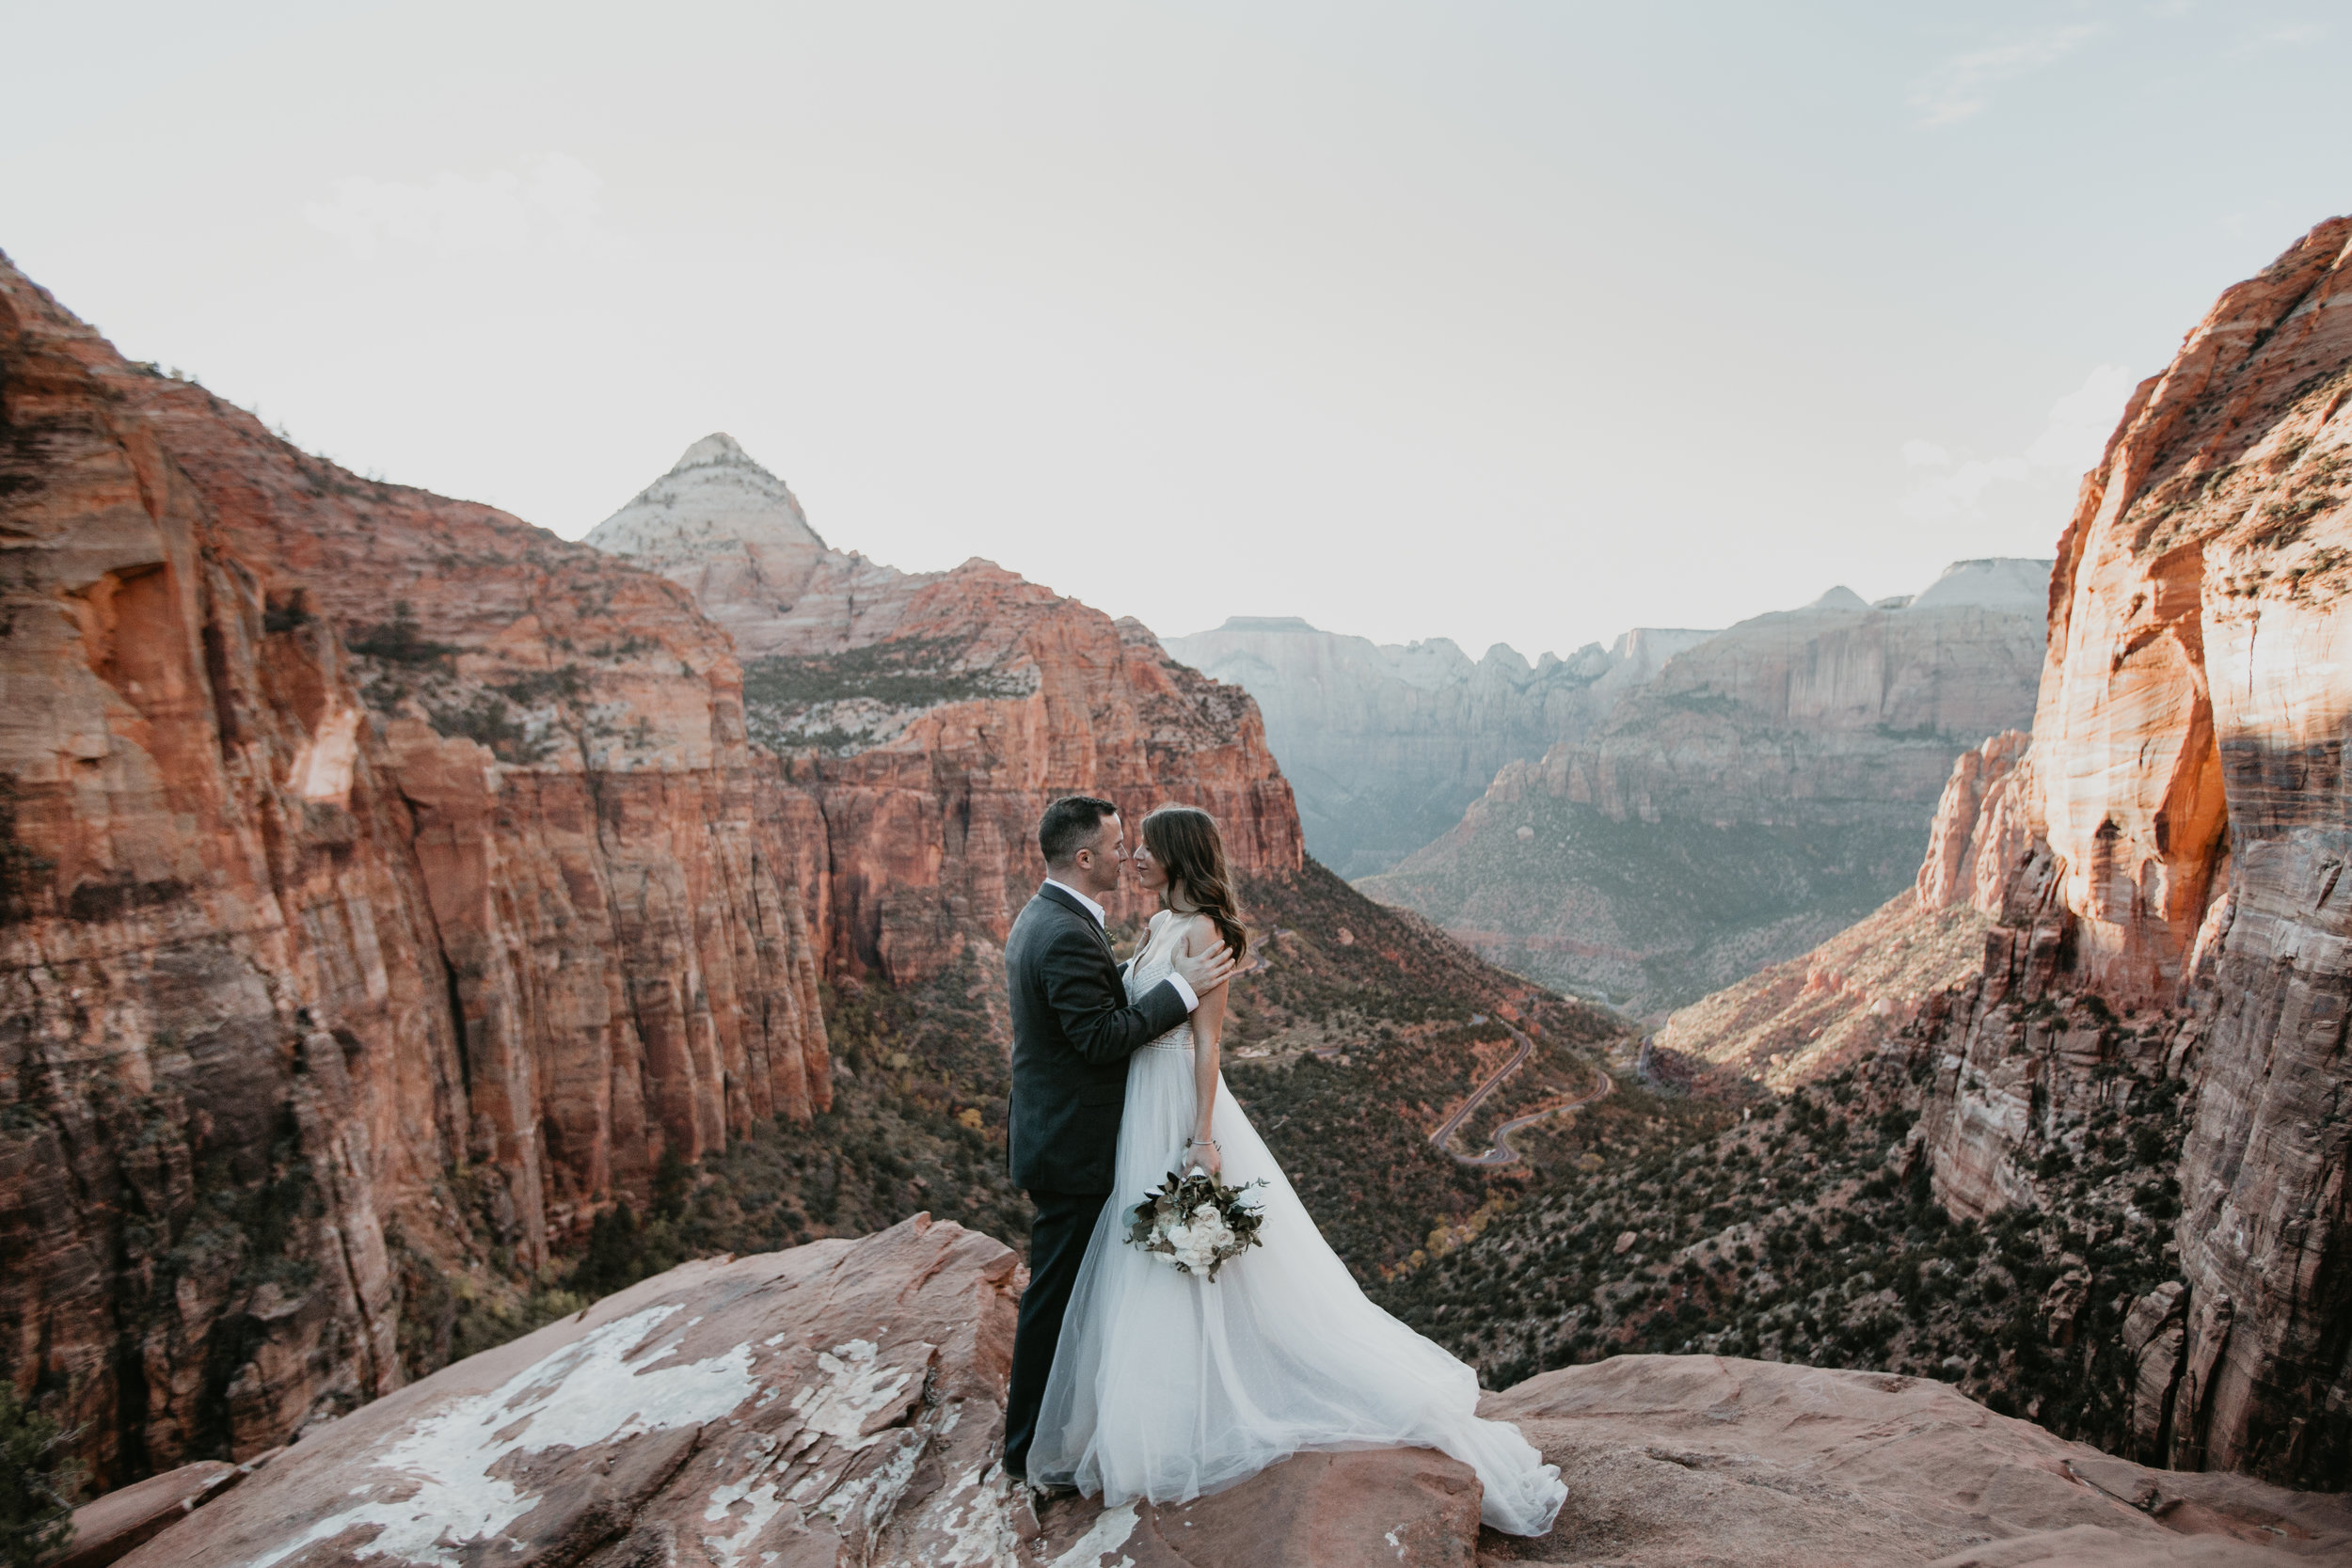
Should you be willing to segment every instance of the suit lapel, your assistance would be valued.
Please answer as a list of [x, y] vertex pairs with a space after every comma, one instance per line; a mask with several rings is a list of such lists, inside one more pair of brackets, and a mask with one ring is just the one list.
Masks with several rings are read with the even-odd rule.
[[1049, 883], [1041, 885], [1039, 895], [1051, 900], [1059, 907], [1065, 909], [1094, 935], [1097, 943], [1108, 962], [1116, 969], [1119, 962], [1103, 926], [1097, 923], [1091, 914], [1061, 889]]

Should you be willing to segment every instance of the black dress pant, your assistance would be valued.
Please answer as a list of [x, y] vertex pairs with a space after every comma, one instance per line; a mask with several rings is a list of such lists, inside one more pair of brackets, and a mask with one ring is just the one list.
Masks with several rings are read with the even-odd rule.
[[1092, 1232], [1109, 1194], [1030, 1193], [1036, 1211], [1029, 1246], [1030, 1281], [1020, 1302], [1006, 1415], [1004, 1463], [1007, 1471], [1025, 1476], [1041, 1402], [1073, 1289]]

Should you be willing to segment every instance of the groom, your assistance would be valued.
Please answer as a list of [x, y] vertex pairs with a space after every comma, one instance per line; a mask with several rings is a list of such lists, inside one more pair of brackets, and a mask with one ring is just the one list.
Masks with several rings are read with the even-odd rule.
[[1117, 807], [1107, 800], [1073, 795], [1052, 802], [1039, 824], [1039, 842], [1049, 876], [1014, 923], [1005, 950], [1013, 1040], [1009, 1140], [1009, 1174], [1031, 1196], [1037, 1212], [1030, 1237], [1030, 1281], [1021, 1300], [1006, 1417], [1004, 1468], [1014, 1481], [1025, 1482], [1028, 1454], [1068, 1302], [1092, 1230], [1111, 1190], [1129, 1054], [1184, 1022], [1203, 992], [1225, 981], [1233, 970], [1230, 952], [1222, 943], [1199, 956], [1177, 956], [1174, 974], [1129, 1006], [1098, 901], [1117, 889], [1128, 853]]

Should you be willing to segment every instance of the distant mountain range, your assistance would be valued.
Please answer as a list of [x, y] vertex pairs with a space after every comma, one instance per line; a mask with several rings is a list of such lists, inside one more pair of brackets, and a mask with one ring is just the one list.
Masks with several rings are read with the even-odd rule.
[[1218, 680], [1241, 686], [1258, 700], [1271, 745], [1295, 790], [1310, 852], [1347, 878], [1383, 872], [1453, 827], [1507, 761], [1539, 756], [1557, 741], [1582, 736], [1627, 692], [1653, 678], [1668, 657], [1714, 635], [1705, 630], [1641, 628], [1626, 633], [1609, 649], [1591, 643], [1565, 660], [1548, 652], [1533, 665], [1508, 645], [1497, 644], [1477, 661], [1446, 638], [1398, 645], [1319, 630], [1302, 619], [1235, 617], [1214, 630], [1166, 640], [1168, 652]]
[[1883, 902], [1913, 877], [1952, 759], [1991, 735], [2032, 721], [2051, 562], [2002, 557], [1956, 562], [1922, 593], [1868, 602], [1840, 585], [1803, 609], [1762, 615], [1723, 631], [1648, 627], [1533, 664], [1504, 644], [1474, 661], [1445, 639], [1396, 646], [1319, 630], [1295, 618], [1233, 619], [1217, 630], [1168, 640], [1168, 651], [1257, 698], [1271, 748], [1295, 790], [1308, 846], [1379, 898], [1422, 911], [1489, 958], [1534, 978], [1645, 1012], [1688, 1001], [1811, 946]]

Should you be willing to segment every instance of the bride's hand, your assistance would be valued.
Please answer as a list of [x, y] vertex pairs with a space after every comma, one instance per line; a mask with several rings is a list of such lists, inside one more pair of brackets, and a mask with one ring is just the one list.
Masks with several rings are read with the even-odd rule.
[[1186, 1152], [1188, 1165], [1197, 1165], [1214, 1177], [1221, 1176], [1221, 1152], [1214, 1142], [1201, 1142], [1197, 1140], [1188, 1145]]

